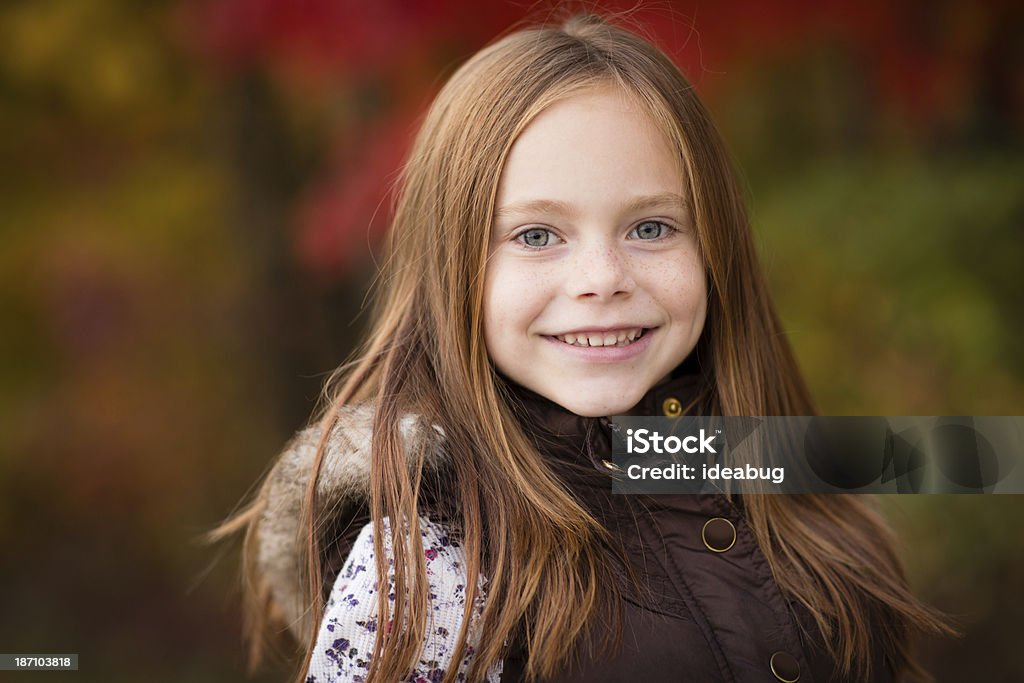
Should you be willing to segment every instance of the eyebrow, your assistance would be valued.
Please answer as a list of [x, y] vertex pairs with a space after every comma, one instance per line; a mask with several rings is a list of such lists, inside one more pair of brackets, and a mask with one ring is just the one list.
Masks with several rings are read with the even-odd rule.
[[[534, 199], [512, 203], [498, 208], [495, 213], [495, 219], [501, 219], [513, 216], [540, 214], [557, 214], [567, 216], [573, 216], [578, 212], [569, 204], [558, 200], [542, 199]], [[667, 208], [681, 210], [688, 210], [690, 206], [689, 202], [681, 195], [671, 192], [664, 192], [651, 195], [640, 196], [632, 199], [623, 206], [624, 213], [631, 213], [653, 208]]]

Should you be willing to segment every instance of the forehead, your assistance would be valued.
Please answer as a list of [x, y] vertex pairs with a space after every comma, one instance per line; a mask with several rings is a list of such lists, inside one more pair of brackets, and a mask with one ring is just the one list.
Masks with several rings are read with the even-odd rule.
[[637, 196], [673, 193], [686, 197], [686, 184], [679, 153], [652, 116], [619, 88], [608, 86], [583, 91], [556, 102], [534, 118], [513, 145], [506, 160], [498, 190], [497, 209], [512, 203], [541, 200], [584, 205], [614, 205], [630, 201]]

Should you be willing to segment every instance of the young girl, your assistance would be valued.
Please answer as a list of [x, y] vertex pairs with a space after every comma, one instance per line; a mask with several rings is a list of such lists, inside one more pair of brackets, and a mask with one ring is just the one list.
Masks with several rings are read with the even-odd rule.
[[318, 423], [297, 435], [271, 471], [254, 503], [219, 533], [244, 528], [253, 651], [258, 658], [265, 632], [288, 632], [306, 653], [297, 681], [337, 681], [894, 681], [917, 669], [907, 646], [913, 630], [944, 628], [909, 592], [887, 526], [864, 498], [845, 496], [612, 496], [608, 415], [809, 415], [813, 409], [765, 286], [737, 185], [718, 134], [690, 85], [665, 55], [634, 34], [586, 15], [559, 27], [517, 31], [480, 52], [447, 82], [426, 117], [402, 176], [384, 276], [369, 337], [354, 359], [337, 373], [337, 388]]

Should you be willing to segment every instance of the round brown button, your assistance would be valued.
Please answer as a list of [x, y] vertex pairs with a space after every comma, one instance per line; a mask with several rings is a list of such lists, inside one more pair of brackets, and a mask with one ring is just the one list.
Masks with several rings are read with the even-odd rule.
[[717, 517], [709, 520], [705, 523], [702, 529], [702, 538], [705, 545], [708, 549], [714, 552], [725, 552], [732, 548], [735, 543], [737, 536], [735, 527], [732, 522], [725, 518]]
[[784, 683], [796, 683], [800, 677], [800, 669], [799, 664], [795, 657], [785, 652], [779, 651], [771, 655], [770, 663], [770, 667], [773, 674], [778, 680]]
[[677, 417], [681, 415], [683, 410], [683, 406], [679, 400], [673, 397], [665, 399], [662, 406], [664, 415], [671, 417]]

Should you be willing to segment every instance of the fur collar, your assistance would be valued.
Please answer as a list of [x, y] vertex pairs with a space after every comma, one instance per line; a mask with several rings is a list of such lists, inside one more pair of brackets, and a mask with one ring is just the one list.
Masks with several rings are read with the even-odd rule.
[[[301, 512], [311, 471], [322, 432], [321, 426], [317, 425], [302, 430], [289, 442], [268, 476], [261, 495], [264, 503], [257, 531], [256, 563], [269, 598], [277, 605], [281, 617], [301, 643], [311, 627], [305, 609], [305, 592], [301, 580], [305, 570], [299, 562], [305, 543], [302, 529]], [[369, 495], [371, 443], [374, 412], [370, 404], [342, 408], [328, 440], [317, 488], [318, 504], [316, 519], [320, 519], [325, 511], [341, 508], [345, 503], [367, 499]], [[414, 453], [419, 440], [430, 434], [417, 416], [405, 415], [400, 422], [400, 432], [407, 453]], [[426, 454], [428, 468], [440, 464], [444, 457], [435, 434]], [[442, 435], [440, 427], [433, 430]]]

